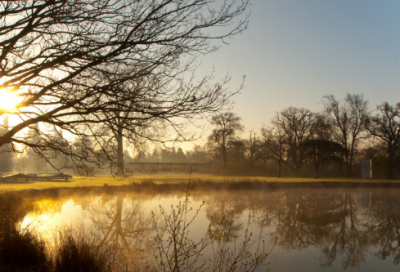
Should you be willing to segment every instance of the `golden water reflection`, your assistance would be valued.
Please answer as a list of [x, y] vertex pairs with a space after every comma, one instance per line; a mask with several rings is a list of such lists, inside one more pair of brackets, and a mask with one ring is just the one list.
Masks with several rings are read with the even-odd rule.
[[[206, 205], [201, 209], [198, 217], [190, 229], [190, 236], [192, 240], [200, 239], [204, 234], [209, 224], [215, 229], [221, 224], [228, 226], [231, 231], [229, 242], [233, 244], [241, 237], [247, 227], [253, 234], [256, 242], [264, 240], [267, 250], [273, 247], [276, 238], [277, 243], [267, 260], [271, 271], [323, 271], [328, 267], [338, 271], [345, 269], [350, 270], [374, 271], [380, 267], [387, 271], [397, 271], [400, 258], [400, 191], [377, 190], [373, 191], [331, 190], [296, 190], [223, 192], [219, 191], [197, 192], [193, 190], [191, 199], [194, 210], [188, 215], [189, 219], [204, 199]], [[86, 233], [97, 236], [97, 247], [113, 247], [115, 253], [112, 257], [115, 265], [121, 268], [129, 266], [134, 270], [143, 270], [154, 262], [155, 244], [154, 240], [155, 232], [153, 220], [162, 225], [158, 206], [161, 202], [164, 209], [183, 200], [186, 193], [182, 192], [173, 194], [161, 193], [153, 195], [133, 193], [113, 195], [108, 194], [58, 200], [41, 200], [25, 206], [30, 209], [20, 221], [22, 227], [35, 227], [40, 233], [48, 235], [57, 229], [63, 227], [85, 228]], [[204, 259], [209, 258], [212, 254], [211, 249], [205, 251]], [[258, 271], [264, 271], [267, 267], [261, 266]], [[151, 218], [151, 211], [155, 211], [155, 217]]]

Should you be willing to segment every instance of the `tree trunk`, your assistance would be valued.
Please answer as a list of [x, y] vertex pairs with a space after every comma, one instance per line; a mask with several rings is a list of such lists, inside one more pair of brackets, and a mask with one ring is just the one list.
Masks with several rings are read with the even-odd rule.
[[282, 172], [281, 174], [282, 170], [282, 161], [280, 158], [278, 161], [278, 178], [281, 178], [282, 176]]
[[389, 146], [388, 155], [388, 169], [387, 178], [389, 179], [393, 179], [394, 177], [394, 171], [395, 167], [394, 162], [394, 154], [393, 147]]
[[353, 177], [352, 176], [352, 166], [350, 162], [346, 162], [346, 176], [349, 178]]
[[314, 169], [315, 173], [314, 172], [315, 176], [315, 179], [319, 179], [319, 158], [317, 154], [316, 153], [315, 155], [316, 151], [314, 151], [314, 163], [315, 171]]
[[117, 160], [118, 166], [117, 164], [118, 169], [117, 171], [117, 175], [123, 177], [125, 176], [124, 165], [123, 139], [122, 128], [118, 128], [117, 137]]
[[226, 173], [227, 167], [227, 159], [226, 148], [224, 145], [222, 148], [222, 152], [223, 168], [224, 174]]
[[300, 177], [300, 174], [303, 163], [301, 161], [297, 161], [299, 162], [296, 162], [295, 167], [295, 177]]

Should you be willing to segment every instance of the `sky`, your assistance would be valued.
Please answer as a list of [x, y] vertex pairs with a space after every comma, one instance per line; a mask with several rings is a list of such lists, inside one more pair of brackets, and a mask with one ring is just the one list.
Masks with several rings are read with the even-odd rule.
[[[221, 79], [228, 73], [233, 78], [229, 84], [230, 90], [235, 91], [242, 81], [242, 77], [246, 75], [245, 88], [234, 98], [235, 102], [232, 111], [241, 116], [247, 131], [252, 129], [256, 131], [263, 125], [268, 125], [275, 113], [289, 107], [306, 108], [316, 112], [322, 110], [321, 100], [324, 95], [332, 94], [339, 98], [344, 98], [347, 93], [363, 94], [369, 101], [371, 109], [385, 101], [394, 104], [400, 101], [399, 93], [400, 81], [400, 0], [369, 0], [250, 0], [251, 4], [246, 12], [250, 14], [249, 28], [229, 41], [230, 45], [222, 45], [218, 51], [198, 58], [199, 67], [197, 71], [198, 78], [215, 70], [216, 80]], [[181, 146], [186, 150], [192, 147], [194, 143], [188, 143]], [[204, 138], [194, 144], [204, 144]], [[202, 134], [207, 137], [209, 131]]]
[[235, 103], [232, 111], [241, 116], [247, 130], [252, 129], [258, 130], [262, 125], [268, 125], [272, 117], [279, 111], [291, 106], [318, 111], [322, 109], [321, 100], [324, 95], [332, 94], [338, 98], [344, 98], [347, 93], [363, 94], [370, 103], [371, 109], [385, 101], [394, 104], [400, 101], [399, 93], [400, 83], [400, 1], [396, 0], [375, 1], [365, 0], [251, 0], [251, 5], [247, 11], [251, 13], [249, 28], [229, 41], [230, 45], [224, 45], [216, 52], [197, 59], [201, 65], [197, 72], [201, 75], [209, 72], [214, 68], [216, 72], [216, 78], [223, 78], [228, 72], [232, 79], [229, 85], [231, 90], [236, 90], [245, 74], [245, 89], [235, 97]]

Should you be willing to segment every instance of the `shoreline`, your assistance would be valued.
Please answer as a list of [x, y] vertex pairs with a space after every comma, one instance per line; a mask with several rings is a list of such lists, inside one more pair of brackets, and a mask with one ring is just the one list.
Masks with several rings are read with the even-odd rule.
[[108, 186], [108, 187], [123, 186], [128, 186], [134, 184], [150, 183], [155, 184], [188, 184], [189, 182], [196, 183], [212, 184], [224, 187], [223, 184], [233, 187], [237, 186], [242, 189], [256, 186], [268, 189], [293, 188], [315, 188], [319, 189], [330, 188], [365, 188], [369, 189], [378, 188], [400, 188], [400, 180], [368, 179], [328, 178], [315, 179], [311, 178], [282, 178], [254, 176], [207, 176], [203, 175], [199, 176], [191, 176], [187, 175], [175, 176], [162, 175], [156, 176], [133, 176], [122, 179], [110, 176], [82, 177], [75, 177], [67, 181], [46, 181], [20, 182], [16, 181], [12, 182], [0, 182], [0, 193], [4, 192], [34, 190], [41, 190], [63, 188], [90, 188]]

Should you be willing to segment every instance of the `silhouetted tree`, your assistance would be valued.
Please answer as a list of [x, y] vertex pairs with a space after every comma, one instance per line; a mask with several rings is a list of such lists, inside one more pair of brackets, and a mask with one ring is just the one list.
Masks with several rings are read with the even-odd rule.
[[226, 170], [227, 164], [229, 159], [228, 156], [228, 148], [237, 140], [236, 137], [237, 133], [243, 131], [243, 126], [240, 122], [241, 118], [235, 114], [231, 112], [225, 112], [213, 116], [210, 123], [215, 126], [211, 134], [208, 138], [208, 142], [217, 153], [220, 157], [222, 161], [223, 169]]
[[245, 154], [248, 164], [250, 168], [253, 168], [256, 162], [262, 159], [261, 148], [262, 150], [262, 144], [260, 139], [254, 131], [250, 131], [249, 134], [249, 138], [244, 141], [245, 147]]
[[395, 106], [391, 106], [386, 102], [376, 108], [381, 111], [381, 114], [373, 117], [367, 117], [365, 120], [368, 131], [385, 146], [386, 153], [388, 157], [388, 169], [387, 178], [394, 178], [395, 172], [396, 161], [399, 157], [400, 145], [400, 102]]
[[314, 139], [319, 139], [330, 140], [333, 138], [332, 135], [331, 131], [330, 126], [325, 115], [322, 115], [317, 113], [315, 117], [316, 118], [315, 120], [313, 132], [314, 135], [313, 136]]
[[302, 108], [289, 107], [276, 114], [271, 123], [273, 128], [275, 128], [275, 131], [279, 130], [282, 134], [288, 147], [287, 153], [288, 158], [287, 161], [291, 163], [287, 165], [293, 168], [296, 176], [298, 176], [303, 165], [306, 159], [304, 155], [304, 151], [298, 147], [300, 143], [309, 139], [312, 137], [315, 129], [316, 115], [309, 110]]
[[262, 154], [263, 158], [267, 160], [273, 160], [277, 162], [278, 166], [278, 178], [282, 178], [282, 164], [287, 162], [288, 150], [288, 146], [286, 140], [286, 135], [283, 130], [282, 126], [277, 126], [270, 128], [264, 127], [260, 130], [263, 138], [263, 148], [264, 152]]
[[305, 150], [306, 155], [313, 161], [314, 165], [315, 180], [319, 178], [321, 168], [323, 163], [333, 159], [338, 160], [348, 151], [338, 143], [332, 141], [321, 139], [310, 139], [312, 140], [307, 140], [301, 143], [300, 144], [300, 148]]
[[345, 156], [346, 169], [346, 173], [349, 178], [352, 174], [352, 168], [358, 145], [360, 141], [366, 137], [365, 130], [365, 118], [368, 114], [368, 101], [364, 99], [363, 95], [347, 94], [344, 100], [338, 100], [332, 95], [324, 96], [323, 100], [322, 100], [325, 107], [326, 120], [330, 126], [330, 130], [333, 136], [333, 139], [349, 151]]
[[[87, 0], [56, 0], [52, 1], [4, 1], [0, 3], [0, 79], [5, 90], [18, 93], [23, 101], [10, 111], [1, 110], [0, 114], [19, 114], [21, 122], [0, 137], [0, 145], [15, 143], [35, 148], [39, 152], [50, 148], [84, 161], [84, 153], [75, 152], [72, 140], [62, 148], [56, 143], [32, 142], [26, 134], [19, 132], [40, 122], [66, 131], [76, 139], [90, 139], [96, 151], [104, 155], [97, 161], [114, 159], [104, 138], [108, 134], [101, 128], [93, 129], [107, 120], [119, 128], [123, 125], [117, 121], [123, 118], [133, 120], [137, 115], [124, 115], [133, 112], [143, 114], [145, 120], [148, 114], [155, 116], [159, 113], [161, 118], [173, 128], [180, 129], [177, 116], [188, 119], [200, 113], [215, 112], [225, 105], [232, 94], [226, 91], [223, 83], [211, 84], [212, 76], [207, 76], [198, 82], [190, 81], [183, 83], [177, 79], [157, 92], [166, 95], [161, 98], [152, 93], [153, 103], [143, 112], [143, 105], [131, 109], [137, 103], [129, 103], [135, 94], [128, 83], [151, 75], [174, 80], [177, 74], [189, 70], [191, 62], [199, 54], [215, 51], [218, 47], [210, 44], [210, 40], [228, 38], [244, 30], [249, 20], [245, 17], [234, 25], [234, 20], [243, 13], [248, 5], [248, 1], [223, 0], [217, 4], [207, 0], [123, 0], [109, 1]], [[231, 27], [214, 35], [208, 33], [211, 27]], [[47, 130], [40, 130], [40, 138], [46, 137]], [[126, 132], [125, 137], [142, 136]], [[106, 74], [110, 80], [104, 80]]]

